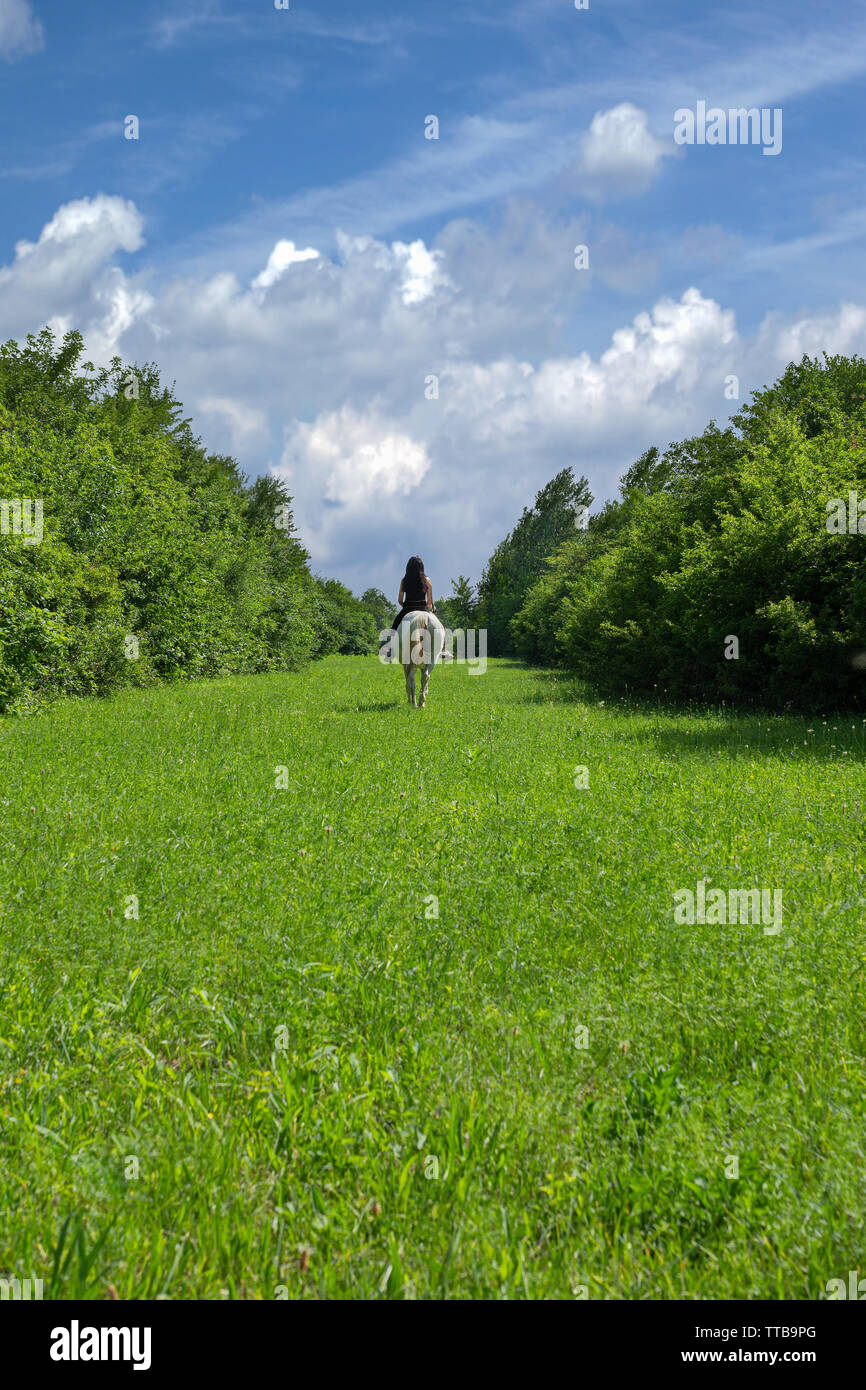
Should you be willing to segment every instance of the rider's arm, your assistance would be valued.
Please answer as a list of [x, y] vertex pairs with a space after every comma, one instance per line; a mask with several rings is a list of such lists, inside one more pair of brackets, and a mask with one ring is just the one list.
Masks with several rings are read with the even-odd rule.
[[403, 607], [404, 599], [404, 587], [402, 583], [401, 583], [399, 591], [398, 600], [398, 604], [401, 609]]
[[426, 582], [427, 592], [427, 606], [428, 610], [433, 608], [433, 592], [432, 583], [428, 578]]

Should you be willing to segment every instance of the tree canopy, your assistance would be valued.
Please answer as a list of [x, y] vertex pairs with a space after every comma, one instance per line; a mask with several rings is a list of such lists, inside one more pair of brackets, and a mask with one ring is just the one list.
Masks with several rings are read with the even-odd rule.
[[[711, 421], [702, 434], [660, 449], [651, 447], [623, 473], [619, 495], [590, 518], [587, 528], [566, 533], [567, 504], [552, 507], [561, 522], [558, 543], [547, 546], [532, 532], [543, 493], [491, 559], [481, 585], [492, 647], [575, 670], [601, 689], [806, 709], [863, 707], [866, 696], [866, 514], [866, 436], [866, 361], [826, 355], [790, 365], [776, 383], [757, 392], [724, 429]], [[844, 507], [848, 525], [844, 532], [827, 529], [834, 498]], [[548, 486], [564, 492], [562, 473]]]
[[0, 499], [16, 506], [39, 499], [43, 510], [43, 536], [36, 544], [9, 523], [0, 537], [0, 709], [24, 709], [55, 693], [104, 693], [122, 685], [176, 678], [283, 669], [330, 651], [375, 651], [375, 626], [369, 609], [340, 584], [314, 577], [294, 524], [289, 494], [279, 479], [265, 476], [250, 483], [233, 458], [209, 452], [195, 435], [172, 388], [162, 383], [155, 364], [130, 368], [117, 359], [99, 372], [84, 360], [81, 334], [68, 332], [59, 344], [48, 329], [20, 345], [11, 341], [0, 347]]

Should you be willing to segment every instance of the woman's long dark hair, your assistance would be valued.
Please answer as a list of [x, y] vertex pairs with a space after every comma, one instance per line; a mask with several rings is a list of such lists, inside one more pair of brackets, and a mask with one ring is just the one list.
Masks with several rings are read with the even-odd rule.
[[404, 591], [424, 591], [426, 578], [423, 561], [417, 554], [408, 560], [404, 577], [402, 582]]

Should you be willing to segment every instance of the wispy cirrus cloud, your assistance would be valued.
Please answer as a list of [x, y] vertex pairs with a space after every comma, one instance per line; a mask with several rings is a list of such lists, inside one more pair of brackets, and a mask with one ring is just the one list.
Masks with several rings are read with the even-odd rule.
[[[385, 237], [428, 219], [453, 217], [483, 204], [557, 185], [555, 195], [599, 200], [643, 194], [664, 171], [666, 153], [681, 154], [672, 142], [674, 109], [701, 96], [723, 105], [775, 105], [800, 99], [866, 74], [866, 20], [841, 10], [837, 28], [827, 32], [817, 27], [780, 38], [773, 16], [726, 15], [730, 38], [724, 58], [703, 32], [688, 27], [661, 35], [645, 25], [638, 7], [627, 5], [617, 20], [625, 40], [635, 37], [641, 57], [637, 66], [629, 43], [617, 45], [602, 64], [588, 63], [582, 79], [522, 88], [477, 114], [443, 115], [441, 141], [424, 142], [419, 121], [417, 137], [407, 130], [403, 153], [338, 182], [306, 188], [285, 199], [273, 199], [197, 238], [194, 246], [176, 248], [186, 264], [214, 262], [228, 246], [244, 266], [255, 264], [286, 231], [333, 247], [336, 228]], [[495, 18], [496, 5], [484, 12], [470, 5], [462, 22], [477, 24]], [[580, 53], [597, 53], [598, 37], [590, 34]], [[540, 22], [554, 11], [541, 3], [531, 11]]]
[[246, 17], [239, 13], [225, 10], [219, 0], [188, 0], [185, 4], [173, 7], [158, 17], [149, 27], [150, 42], [157, 48], [162, 49], [173, 47], [188, 38], [200, 37], [203, 33], [209, 35], [218, 30], [243, 30], [246, 26]]
[[[572, 164], [580, 146], [580, 131], [541, 119], [507, 120], [494, 116], [470, 116], [442, 126], [441, 142], [425, 141], [420, 120], [414, 149], [378, 168], [335, 185], [310, 189], [260, 207], [198, 239], [189, 259], [204, 262], [224, 255], [227, 247], [243, 261], [258, 262], [288, 226], [312, 241], [334, 247], [338, 228], [351, 234], [385, 236], [424, 218], [452, 215], [484, 202], [498, 200], [533, 189], [557, 177]], [[606, 189], [622, 197], [631, 179], [636, 191], [642, 191], [658, 169], [660, 144], [646, 132], [642, 112], [629, 108], [630, 132], [615, 120], [591, 134], [592, 180], [596, 197], [603, 198]], [[629, 133], [635, 136], [630, 157], [624, 150], [623, 141]], [[602, 150], [606, 142], [611, 146], [607, 166]]]
[[222, 149], [240, 139], [263, 114], [263, 108], [245, 103], [235, 103], [216, 115], [205, 113], [164, 113], [157, 115], [141, 114], [141, 136], [139, 140], [124, 139], [124, 117], [98, 122], [74, 137], [55, 143], [48, 158], [42, 158], [38, 152], [24, 162], [0, 167], [0, 176], [30, 182], [61, 178], [79, 167], [95, 145], [109, 146], [114, 142], [117, 159], [126, 162], [116, 167], [125, 188], [137, 195], [151, 194], [204, 175], [209, 165]]
[[43, 25], [37, 17], [29, 0], [0, 0], [0, 56], [8, 62], [39, 51], [44, 47], [45, 37]]
[[261, 107], [238, 102], [217, 113], [202, 112], [176, 116], [167, 114], [151, 115], [142, 112], [141, 140], [124, 142], [129, 155], [129, 165], [124, 171], [124, 185], [137, 192], [150, 193], [176, 186], [202, 176], [219, 151], [241, 138], [262, 115]]
[[817, 253], [866, 238], [866, 206], [848, 210], [830, 218], [822, 228], [813, 233], [775, 242], [770, 245], [752, 247], [746, 254], [746, 264], [751, 270], [771, 271], [789, 263], [815, 257]]
[[123, 128], [119, 121], [106, 121], [94, 124], [77, 135], [53, 144], [51, 156], [44, 159], [32, 158], [23, 163], [0, 167], [0, 177], [17, 179], [32, 182], [63, 177], [74, 169], [92, 146], [118, 136]]
[[[252, 38], [262, 37], [264, 16], [272, 17], [264, 7], [257, 13], [226, 8], [220, 0], [197, 0], [197, 3], [186, 3], [166, 11], [149, 26], [150, 41], [156, 48], [169, 48], [205, 35], [241, 33]], [[275, 22], [285, 23], [292, 37], [310, 38], [351, 45], [377, 47], [395, 44], [411, 33], [428, 26], [422, 17], [420, 23], [408, 15], [376, 19], [343, 21], [323, 16], [319, 11], [300, 6], [292, 0], [291, 8], [283, 15], [277, 15]]]

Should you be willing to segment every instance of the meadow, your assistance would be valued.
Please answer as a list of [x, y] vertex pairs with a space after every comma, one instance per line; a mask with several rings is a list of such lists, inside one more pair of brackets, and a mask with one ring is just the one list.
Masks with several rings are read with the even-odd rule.
[[[301, 670], [121, 692], [105, 700], [64, 700], [39, 716], [0, 720], [0, 1271], [43, 1280], [46, 1298], [811, 1299], [862, 1263], [866, 1161], [863, 771], [866, 720], [673, 710], [597, 699], [572, 678], [493, 660], [483, 678], [457, 666], [435, 670], [426, 711], [407, 710], [401, 673], [364, 657], [331, 657]], [[783, 926], [677, 924], [673, 895], [698, 883], [783, 890]]]

